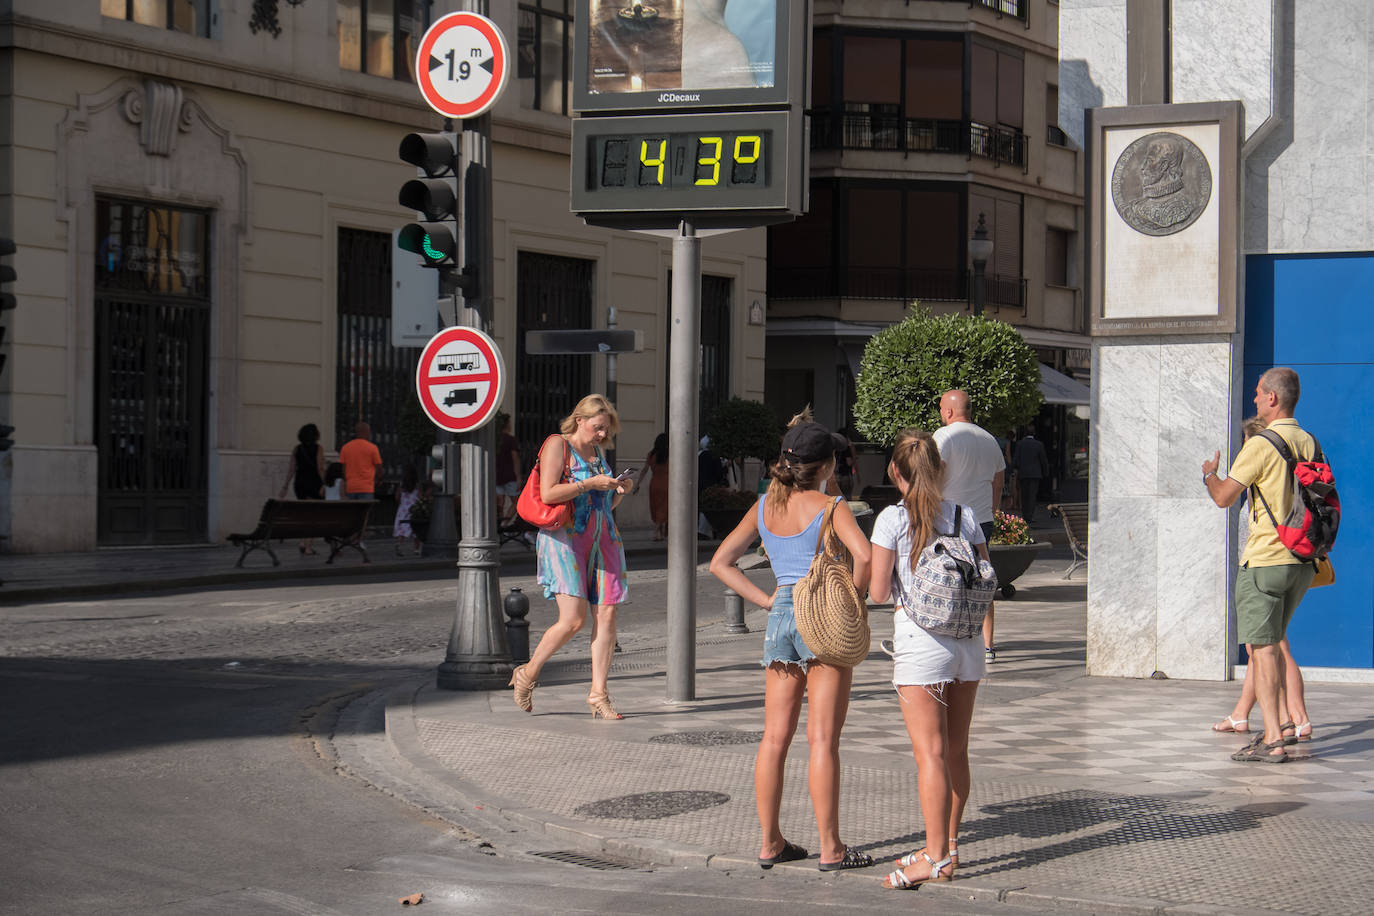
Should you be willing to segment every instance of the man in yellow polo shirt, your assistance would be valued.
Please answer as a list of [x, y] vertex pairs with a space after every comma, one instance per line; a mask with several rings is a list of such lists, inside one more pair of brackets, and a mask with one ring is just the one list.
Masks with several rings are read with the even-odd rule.
[[[1288, 623], [1312, 581], [1314, 566], [1293, 556], [1277, 537], [1273, 519], [1285, 519], [1291, 505], [1291, 483], [1287, 464], [1272, 443], [1257, 435], [1246, 440], [1224, 479], [1216, 476], [1221, 453], [1202, 463], [1203, 481], [1216, 505], [1225, 508], [1234, 504], [1249, 486], [1257, 487], [1264, 500], [1252, 498], [1250, 535], [1242, 556], [1235, 587], [1238, 641], [1246, 644], [1251, 655], [1257, 702], [1261, 706], [1265, 728], [1247, 747], [1231, 756], [1236, 761], [1282, 763], [1288, 759], [1284, 746], [1297, 740], [1283, 736], [1280, 696], [1284, 678], [1284, 661], [1277, 644], [1284, 638]], [[1283, 438], [1298, 461], [1311, 459], [1316, 448], [1313, 438], [1292, 419], [1300, 393], [1299, 375], [1290, 368], [1272, 368], [1262, 375], [1256, 387], [1254, 401], [1259, 421]]]

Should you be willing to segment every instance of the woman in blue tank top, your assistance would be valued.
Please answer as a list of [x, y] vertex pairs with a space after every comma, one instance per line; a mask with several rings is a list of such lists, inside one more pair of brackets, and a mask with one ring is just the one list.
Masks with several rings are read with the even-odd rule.
[[[772, 481], [764, 498], [721, 543], [709, 568], [720, 581], [747, 600], [769, 611], [762, 664], [765, 670], [765, 726], [755, 766], [756, 804], [762, 835], [759, 863], [765, 870], [778, 863], [807, 858], [808, 851], [785, 840], [779, 821], [785, 759], [800, 715], [803, 696], [808, 696], [809, 783], [821, 845], [819, 869], [829, 871], [873, 865], [872, 858], [846, 846], [839, 836], [839, 737], [846, 717], [853, 670], [822, 663], [797, 633], [792, 603], [792, 586], [807, 573], [815, 554], [821, 521], [831, 501], [821, 487], [833, 471], [834, 455], [844, 441], [816, 423], [800, 423], [784, 435], [781, 456], [771, 469]], [[863, 595], [869, 579], [870, 547], [847, 504], [841, 500], [832, 514], [833, 529], [854, 557], [854, 583]], [[763, 539], [778, 585], [771, 595], [754, 584], [735, 565], [758, 537]]]

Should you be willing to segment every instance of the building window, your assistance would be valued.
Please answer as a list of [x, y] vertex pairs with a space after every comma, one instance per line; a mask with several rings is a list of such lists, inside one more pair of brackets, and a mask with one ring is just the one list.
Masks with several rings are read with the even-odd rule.
[[[391, 346], [391, 271], [392, 241], [389, 233], [342, 228], [337, 231], [337, 308], [335, 404], [335, 427], [331, 441], [328, 433], [323, 433], [325, 451], [332, 451], [354, 437], [355, 423], [367, 421], [384, 462], [379, 479], [397, 481], [414, 456], [407, 453], [400, 436], [400, 420], [408, 400], [414, 398], [415, 370], [420, 351], [415, 348], [399, 348]], [[370, 524], [390, 524], [395, 505], [390, 500], [373, 511]]]
[[1051, 227], [1046, 229], [1045, 256], [1045, 281], [1047, 285], [1069, 287], [1069, 256], [1072, 233], [1068, 231]]
[[541, 445], [582, 398], [592, 391], [592, 354], [529, 355], [526, 349], [526, 333], [532, 331], [593, 328], [596, 261], [520, 250], [516, 263], [515, 435], [521, 444], [523, 467], [532, 467]]
[[214, 15], [214, 0], [101, 0], [101, 13], [105, 17], [130, 21], [146, 25], [173, 30], [200, 37], [212, 37], [211, 28]]
[[570, 109], [570, 69], [573, 14], [570, 0], [528, 0], [518, 6], [518, 24], [517, 75], [521, 107], [567, 115]]
[[337, 0], [340, 68], [388, 78], [415, 81], [414, 64], [419, 40], [425, 29], [425, 9], [428, 0]]

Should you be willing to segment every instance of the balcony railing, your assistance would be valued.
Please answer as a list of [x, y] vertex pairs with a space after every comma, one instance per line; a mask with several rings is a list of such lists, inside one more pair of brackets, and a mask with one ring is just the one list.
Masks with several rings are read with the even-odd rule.
[[[844, 271], [821, 267], [817, 268], [791, 268], [770, 270], [768, 281], [770, 300], [865, 299], [940, 301], [972, 303], [972, 279], [970, 271], [890, 268], [852, 268]], [[984, 304], [995, 307], [1021, 309], [1026, 303], [1027, 281], [1023, 278], [986, 274]]]
[[990, 159], [999, 165], [1005, 163], [1027, 169], [1027, 136], [1013, 128], [986, 125], [971, 121], [903, 118], [897, 115], [883, 113], [849, 112], [835, 113], [823, 110], [812, 113], [812, 148], [816, 150], [828, 149], [950, 153]]

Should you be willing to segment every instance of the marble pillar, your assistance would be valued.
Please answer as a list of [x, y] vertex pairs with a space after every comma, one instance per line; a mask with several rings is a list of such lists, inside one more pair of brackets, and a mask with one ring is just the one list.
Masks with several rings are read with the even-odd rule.
[[1225, 467], [1238, 444], [1237, 421], [1240, 405], [1241, 342], [1239, 335], [1103, 337], [1094, 340], [1092, 480], [1088, 590], [1087, 669], [1094, 676], [1147, 677], [1157, 671], [1171, 678], [1228, 680], [1234, 655], [1234, 618], [1230, 598], [1235, 572], [1233, 513], [1214, 506], [1201, 480], [1201, 462], [1220, 449]]

